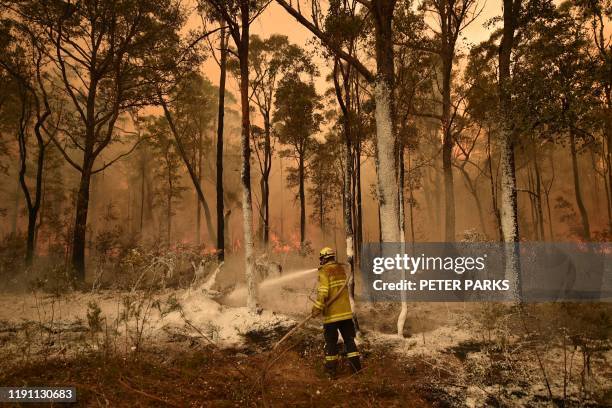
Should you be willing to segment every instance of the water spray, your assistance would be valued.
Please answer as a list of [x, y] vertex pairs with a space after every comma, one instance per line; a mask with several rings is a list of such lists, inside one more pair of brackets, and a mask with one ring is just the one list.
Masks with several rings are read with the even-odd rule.
[[[282, 275], [282, 276], [270, 279], [266, 279], [259, 283], [258, 284], [258, 290], [264, 289], [273, 286], [296, 280], [302, 277], [304, 277], [317, 271], [317, 268], [312, 268], [308, 269], [300, 270]], [[228, 299], [236, 299], [246, 295], [246, 287], [241, 287], [236, 289], [228, 295]]]
[[259, 288], [262, 288], [275, 285], [301, 277], [317, 271], [317, 268], [313, 268], [309, 269], [296, 271], [276, 278], [271, 279], [267, 279], [263, 281], [259, 284]]

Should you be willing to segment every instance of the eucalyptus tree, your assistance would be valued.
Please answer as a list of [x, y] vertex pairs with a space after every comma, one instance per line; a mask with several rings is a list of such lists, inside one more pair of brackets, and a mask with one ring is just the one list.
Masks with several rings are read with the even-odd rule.
[[[333, 53], [326, 52], [333, 55], [333, 70], [331, 75], [333, 82], [333, 91], [341, 114], [339, 124], [342, 130], [343, 141], [342, 174], [342, 188], [343, 220], [346, 244], [347, 262], [350, 268], [348, 281], [349, 301], [355, 311], [355, 268], [359, 255], [362, 228], [361, 201], [361, 149], [364, 137], [360, 101], [360, 74], [356, 68]], [[361, 4], [355, 0], [336, 1], [329, 9], [323, 21], [326, 32], [333, 40], [335, 46], [344, 49], [350, 57], [354, 58], [368, 48], [369, 38], [369, 29], [364, 29], [365, 21], [361, 9]], [[353, 321], [357, 331], [360, 331], [357, 315], [353, 312]]]
[[54, 74], [58, 76], [63, 91], [76, 113], [75, 127], [65, 129], [53, 141], [67, 160], [80, 174], [76, 205], [71, 262], [77, 279], [83, 281], [85, 277], [85, 249], [91, 178], [131, 152], [136, 145], [112, 159], [104, 159], [104, 164], [96, 164], [110, 145], [125, 141], [126, 136], [116, 125], [120, 117], [127, 111], [155, 103], [158, 85], [164, 84], [168, 75], [179, 63], [190, 65], [194, 62], [181, 53], [182, 48], [179, 33], [185, 22], [185, 15], [179, 2], [174, 0], [119, 0], [111, 2], [100, 0], [86, 0], [73, 3], [60, 0], [41, 1], [25, 0], [12, 4], [11, 8], [38, 38], [51, 62]]
[[219, 90], [218, 97], [216, 158], [216, 207], [217, 229], [217, 256], [219, 261], [223, 262], [225, 258], [225, 219], [224, 208], [223, 163], [224, 139], [226, 86], [227, 65], [228, 53], [227, 47], [228, 39], [225, 28], [221, 22], [222, 28], [220, 34], [220, 41], [219, 46], [220, 50], [219, 63], [220, 72], [219, 81]]
[[202, 22], [205, 27], [210, 23], [218, 27], [218, 43], [213, 39], [215, 36], [206, 36], [211, 56], [215, 61], [219, 68], [219, 82], [217, 104], [217, 109], [215, 170], [216, 210], [216, 252], [218, 261], [223, 262], [225, 258], [225, 247], [226, 235], [225, 230], [226, 222], [225, 224], [224, 181], [224, 152], [225, 120], [226, 98], [226, 85], [229, 53], [228, 46], [228, 31], [222, 16], [218, 13], [214, 6], [205, 1], [198, 1], [198, 9]]
[[499, 99], [497, 89], [497, 68], [494, 62], [498, 52], [498, 47], [493, 37], [473, 47], [470, 51], [464, 74], [464, 81], [471, 83], [470, 91], [465, 96], [466, 109], [469, 113], [469, 118], [486, 132], [485, 150], [486, 154], [484, 165], [479, 169], [479, 173], [485, 174], [489, 179], [491, 199], [491, 211], [495, 219], [497, 240], [503, 240], [503, 234], [501, 228], [501, 220], [500, 207], [498, 203], [498, 181], [495, 177], [493, 160], [495, 155], [493, 149], [496, 123], [499, 106]]
[[292, 169], [288, 176], [289, 181], [298, 185], [298, 197], [300, 204], [300, 240], [301, 248], [304, 249], [306, 235], [306, 191], [305, 187], [307, 162], [313, 153], [315, 142], [313, 138], [314, 134], [319, 131], [320, 126], [323, 121], [323, 117], [320, 112], [322, 104], [311, 79], [304, 81], [296, 72], [286, 76], [281, 80], [277, 89], [275, 98], [277, 102], [273, 117], [276, 124], [276, 133], [281, 143], [290, 147], [284, 153], [284, 155], [295, 159], [297, 163], [297, 168]]
[[[0, 70], [0, 86], [5, 90], [0, 97], [0, 175], [6, 175], [8, 171], [10, 159], [8, 144], [8, 137], [6, 137], [6, 131], [10, 132], [12, 129], [12, 120], [15, 116], [10, 113], [7, 115], [8, 111], [12, 110], [12, 104], [9, 102], [12, 100], [13, 92], [6, 92], [13, 82], [8, 74]], [[0, 216], [5, 216], [5, 209], [0, 207]]]
[[180, 80], [172, 97], [172, 102], [174, 121], [179, 137], [179, 141], [185, 152], [185, 164], [191, 168], [195, 176], [192, 181], [196, 190], [196, 243], [200, 245], [201, 213], [201, 208], [204, 209], [205, 220], [209, 239], [215, 244], [216, 236], [212, 222], [212, 217], [206, 195], [202, 194], [201, 199], [197, 187], [202, 190], [203, 166], [204, 157], [210, 147], [210, 141], [206, 136], [211, 127], [216, 111], [217, 103], [215, 99], [216, 89], [208, 79], [197, 73], [190, 73]]
[[[272, 167], [272, 159], [274, 151], [274, 141], [272, 130], [274, 126], [273, 119], [273, 111], [275, 104], [275, 94], [281, 78], [287, 74], [312, 76], [316, 74], [317, 70], [310, 56], [303, 48], [289, 42], [288, 38], [283, 35], [273, 35], [266, 39], [262, 39], [256, 35], [252, 35], [250, 40], [249, 67], [253, 75], [249, 82], [251, 99], [263, 121], [263, 131], [252, 131], [253, 146], [261, 175], [260, 181], [261, 201], [260, 212], [261, 224], [261, 237], [265, 247], [269, 240], [270, 216], [269, 193], [270, 195], [269, 178]], [[231, 69], [236, 77], [240, 77], [240, 66], [235, 60], [230, 65]]]
[[442, 138], [442, 160], [444, 180], [445, 202], [445, 241], [455, 241], [455, 198], [452, 165], [453, 148], [455, 144], [453, 134], [453, 122], [457, 118], [458, 102], [453, 103], [453, 67], [457, 58], [458, 42], [461, 34], [480, 14], [477, 0], [426, 0], [419, 6], [432, 14], [436, 24], [434, 28], [434, 46], [440, 62], [439, 74], [442, 78], [440, 92], [442, 98], [440, 119]]
[[252, 207], [251, 174], [250, 162], [251, 156], [251, 147], [250, 143], [251, 131], [249, 83], [249, 59], [250, 27], [252, 23], [261, 13], [269, 3], [261, 1], [243, 0], [198, 0], [204, 9], [212, 9], [217, 17], [224, 23], [235, 46], [240, 68], [240, 98], [242, 127], [241, 132], [242, 167], [241, 172], [243, 229], [245, 254], [245, 273], [247, 285], [247, 306], [252, 312], [257, 309], [257, 293], [254, 271], [253, 211]]
[[568, 142], [572, 167], [574, 196], [580, 217], [582, 238], [591, 240], [591, 225], [583, 194], [583, 183], [578, 164], [578, 155], [583, 147], [595, 142], [593, 134], [605, 127], [602, 119], [594, 114], [598, 107], [596, 78], [591, 74], [597, 70], [593, 60], [589, 54], [589, 40], [584, 26], [574, 17], [572, 9], [566, 4], [552, 9], [547, 16], [534, 21], [527, 28], [528, 37], [520, 44], [513, 87], [517, 99], [526, 102], [515, 108], [515, 118], [523, 118], [523, 126], [527, 131], [537, 127], [542, 137], [553, 141]]
[[609, 230], [612, 231], [612, 35], [610, 31], [612, 20], [612, 0], [575, 0], [574, 2], [582, 14], [583, 23], [589, 28], [590, 36], [594, 50], [590, 52], [595, 62], [592, 73], [595, 77], [598, 88], [600, 106], [598, 110], [603, 124], [603, 141], [602, 151], [604, 158], [603, 177], [608, 201], [607, 205]]
[[347, 43], [339, 42], [325, 24], [325, 14], [321, 2], [313, 0], [309, 16], [303, 14], [301, 10], [285, 0], [275, 0], [301, 24], [313, 33], [331, 53], [352, 65], [368, 83], [372, 85], [375, 102], [376, 143], [377, 195], [379, 199], [382, 240], [386, 242], [400, 242], [398, 191], [398, 181], [396, 167], [397, 161], [395, 143], [396, 114], [395, 107], [395, 82], [393, 21], [397, 0], [359, 0], [354, 14], [342, 13], [341, 10], [346, 9], [344, 0], [334, 0], [329, 2], [326, 13], [341, 14], [345, 24], [351, 23], [358, 27], [373, 29], [374, 57], [376, 64], [376, 72], [372, 72], [367, 66], [367, 57], [352, 55], [347, 49]]
[[341, 148], [342, 144], [338, 137], [333, 132], [329, 132], [324, 142], [314, 141], [312, 157], [308, 166], [310, 185], [308, 189], [312, 209], [311, 218], [316, 221], [323, 236], [324, 242], [329, 228], [333, 221], [334, 211], [340, 200], [343, 181], [337, 172], [336, 161], [341, 155]]
[[177, 143], [164, 117], [157, 117], [151, 116], [146, 119], [147, 144], [151, 146], [152, 152], [158, 164], [154, 169], [154, 175], [158, 182], [154, 191], [155, 193], [156, 203], [164, 209], [164, 215], [159, 217], [160, 223], [165, 220], [165, 241], [168, 246], [172, 241], [172, 223], [174, 215], [176, 215], [176, 206], [182, 197], [183, 192], [187, 189], [181, 182], [182, 176], [182, 160]]
[[[415, 176], [412, 172], [410, 151], [416, 151], [419, 136], [416, 125], [418, 115], [423, 115], [423, 108], [419, 102], [431, 97], [429, 91], [432, 83], [434, 60], [432, 40], [427, 37], [426, 26], [423, 11], [414, 10], [412, 1], [403, 1], [398, 4], [394, 18], [394, 22], [396, 29], [394, 33], [394, 43], [398, 46], [395, 55], [396, 86], [397, 134], [396, 138], [397, 160], [400, 241], [402, 245], [402, 251], [406, 251], [406, 201], [410, 206], [409, 211], [413, 233], [413, 216]], [[399, 337], [403, 337], [404, 327], [408, 314], [408, 297], [403, 294], [401, 307], [397, 323], [397, 333]], [[406, 151], [408, 151], [408, 168], [405, 167]], [[408, 200], [404, 197], [407, 185], [409, 192]]]
[[[5, 92], [8, 97], [3, 100], [4, 119], [12, 123], [12, 130], [16, 136], [19, 154], [19, 183], [25, 199], [28, 218], [25, 261], [27, 266], [31, 266], [35, 253], [37, 224], [43, 196], [43, 185], [45, 165], [45, 157], [50, 141], [50, 133], [53, 127], [49, 120], [57, 121], [61, 118], [56, 105], [55, 114], [52, 110], [53, 102], [47, 91], [44, 78], [48, 59], [36, 37], [28, 28], [17, 19], [8, 18], [0, 21], [0, 69], [8, 81]], [[34, 186], [29, 185], [27, 178], [30, 163], [34, 161]], [[35, 137], [34, 147], [31, 138], [32, 131]]]
[[503, 0], [503, 28], [498, 50], [498, 80], [499, 116], [501, 121], [500, 138], [500, 165], [501, 169], [500, 182], [500, 216], [503, 241], [513, 246], [512, 250], [508, 253], [505, 261], [506, 265], [506, 277], [515, 289], [513, 296], [515, 300], [520, 301], [522, 296], [520, 290], [520, 264], [518, 251], [515, 244], [520, 240], [518, 223], [516, 174], [515, 157], [515, 136], [512, 113], [513, 103], [511, 85], [512, 80], [511, 65], [512, 52], [515, 45], [515, 38], [522, 6], [522, 0]]

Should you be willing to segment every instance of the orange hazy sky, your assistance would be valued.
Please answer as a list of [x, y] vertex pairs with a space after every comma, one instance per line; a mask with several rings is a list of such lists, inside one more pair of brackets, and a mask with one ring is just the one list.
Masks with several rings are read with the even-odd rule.
[[[274, 1], [268, 7], [253, 24], [251, 28], [251, 33], [256, 34], [263, 38], [266, 38], [273, 34], [280, 34], [287, 35], [290, 41], [305, 48], [309, 47], [308, 43], [314, 36], [300, 24]], [[501, 0], [479, 1], [479, 7], [482, 11], [476, 20], [464, 30], [463, 36], [465, 37], [464, 46], [469, 43], [476, 44], [488, 38], [490, 31], [482, 25], [492, 17], [501, 14]], [[219, 70], [214, 58], [210, 58], [203, 64], [203, 71], [214, 84], [218, 84]], [[321, 73], [321, 77], [317, 81], [318, 92], [322, 92], [326, 86], [325, 81], [322, 79], [328, 74], [325, 62], [322, 60], [318, 61]], [[236, 95], [238, 88], [235, 80], [231, 77], [228, 82], [228, 89]]]

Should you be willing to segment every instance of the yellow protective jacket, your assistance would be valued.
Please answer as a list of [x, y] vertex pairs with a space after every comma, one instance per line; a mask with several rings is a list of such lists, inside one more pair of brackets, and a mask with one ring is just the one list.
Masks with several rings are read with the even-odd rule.
[[[343, 287], [347, 277], [344, 268], [341, 264], [334, 262], [330, 262], [321, 266], [318, 271], [318, 278], [317, 299], [315, 302], [314, 307], [322, 311], [324, 323], [329, 323], [348, 319], [352, 319], [352, 311], [349, 299], [348, 291], [348, 287]], [[334, 297], [340, 289], [342, 292], [329, 307], [325, 307], [326, 302]]]

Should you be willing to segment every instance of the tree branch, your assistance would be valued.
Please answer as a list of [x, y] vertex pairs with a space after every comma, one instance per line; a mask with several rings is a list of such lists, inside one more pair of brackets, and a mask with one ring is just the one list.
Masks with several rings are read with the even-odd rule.
[[92, 170], [92, 174], [95, 174], [100, 172], [104, 170], [116, 162], [132, 153], [140, 143], [150, 138], [148, 137], [149, 136], [138, 139], [134, 144], [129, 150], [119, 155], [112, 160], [107, 163], [104, 164], [101, 168], [94, 170]]
[[373, 82], [376, 76], [356, 58], [340, 48], [340, 47], [333, 43], [330, 37], [317, 27], [310, 21], [302, 15], [299, 11], [295, 9], [284, 0], [276, 0], [279, 5], [280, 5], [292, 16], [300, 23], [315, 35], [327, 48], [340, 58], [346, 61], [354, 66], [368, 82]]

